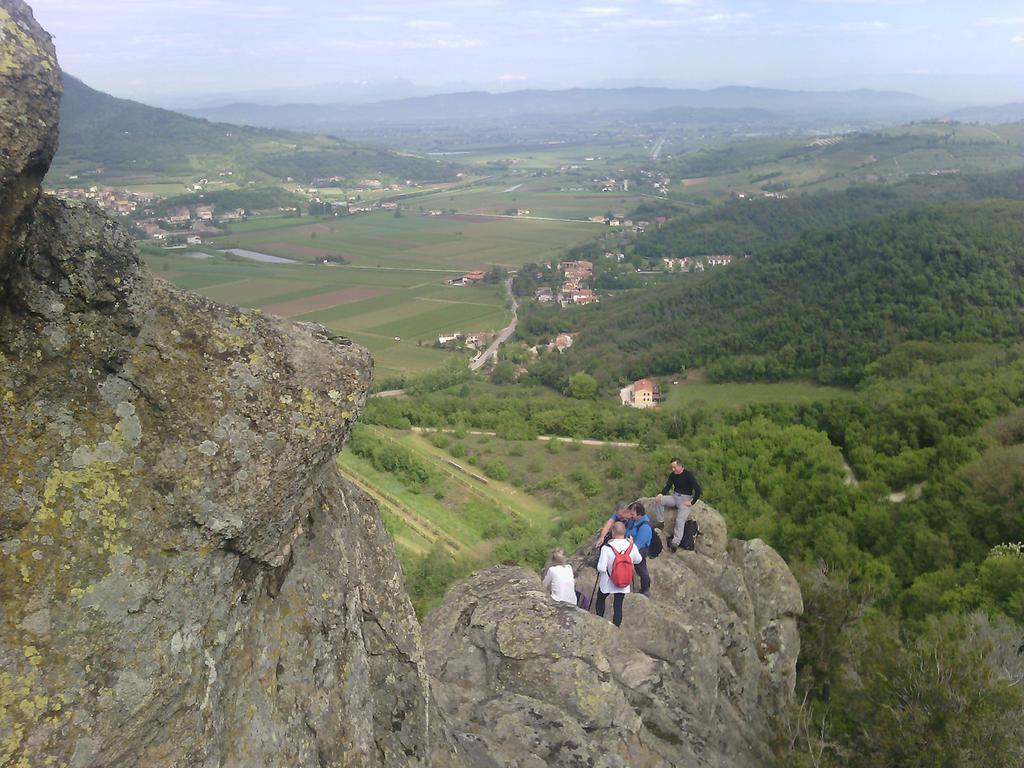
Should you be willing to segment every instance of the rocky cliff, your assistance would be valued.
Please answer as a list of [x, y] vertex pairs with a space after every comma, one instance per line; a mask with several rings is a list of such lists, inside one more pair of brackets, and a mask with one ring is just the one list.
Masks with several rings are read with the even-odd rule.
[[448, 762], [442, 738], [432, 758], [427, 680], [418, 629], [392, 548], [374, 504], [339, 478], [334, 461], [365, 398], [372, 364], [366, 351], [313, 325], [291, 324], [184, 293], [147, 275], [127, 234], [96, 211], [40, 196], [38, 184], [54, 152], [60, 77], [52, 45], [21, 1], [0, 3], [0, 458], [0, 766], [423, 766]]
[[[521, 568], [501, 566], [479, 573], [452, 588], [443, 603], [425, 619], [425, 644], [437, 702], [466, 743], [499, 765], [523, 768], [599, 766], [603, 768], [734, 767], [767, 765], [770, 718], [792, 700], [799, 641], [795, 624], [803, 606], [798, 584], [779, 555], [761, 541], [728, 540], [724, 521], [716, 511], [699, 501], [694, 513], [703, 533], [694, 552], [665, 553], [650, 562], [651, 596], [627, 595], [621, 629], [604, 619], [570, 605], [554, 603], [544, 592], [539, 575]], [[573, 557], [578, 589], [590, 596], [596, 578], [592, 542]]]
[[[0, 0], [0, 699], [0, 766], [194, 768], [270, 766], [754, 766], [765, 756], [766, 718], [792, 696], [800, 594], [780, 558], [761, 542], [727, 542], [723, 521], [709, 507], [698, 510], [705, 531], [698, 552], [656, 560], [652, 598], [629, 596], [624, 629], [571, 607], [556, 606], [542, 594], [538, 575], [516, 568], [490, 569], [457, 586], [426, 624], [431, 673], [392, 547], [375, 505], [339, 476], [334, 461], [364, 401], [372, 365], [366, 351], [316, 325], [293, 324], [183, 293], [147, 274], [126, 232], [94, 210], [40, 195], [39, 184], [56, 149], [60, 75], [51, 41], [20, 0]], [[579, 554], [580, 587], [588, 591], [594, 577]]]

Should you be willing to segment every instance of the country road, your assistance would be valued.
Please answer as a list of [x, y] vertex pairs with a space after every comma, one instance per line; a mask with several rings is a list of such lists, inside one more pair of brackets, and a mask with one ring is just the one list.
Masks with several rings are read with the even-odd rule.
[[469, 366], [471, 371], [477, 372], [487, 361], [490, 357], [495, 356], [500, 346], [508, 340], [515, 331], [517, 323], [517, 315], [518, 303], [515, 297], [512, 293], [512, 279], [510, 276], [505, 283], [507, 292], [512, 302], [512, 319], [509, 325], [504, 328], [485, 351], [472, 360]]
[[[512, 311], [513, 315], [510, 324], [503, 329], [487, 349], [472, 360], [469, 364], [470, 371], [476, 372], [486, 363], [488, 359], [495, 355], [502, 344], [506, 342], [514, 333], [517, 325], [517, 317], [518, 303], [512, 292], [512, 277], [505, 282], [507, 292], [512, 302]], [[368, 397], [375, 398], [401, 397], [405, 395], [405, 389], [393, 389], [370, 394]]]
[[654, 162], [658, 160], [663, 148], [667, 138], [667, 136], [663, 136], [658, 139], [651, 152], [651, 158]]
[[[537, 441], [556, 441], [568, 443], [577, 443], [582, 445], [599, 446], [608, 446], [628, 448], [640, 447], [640, 443], [625, 441], [610, 441], [586, 438], [574, 438], [550, 435], [538, 435]], [[454, 433], [455, 429], [447, 428], [427, 428], [412, 426], [411, 431], [422, 434], [428, 434], [436, 432], [449, 433]], [[497, 432], [482, 430], [466, 430], [467, 434], [478, 435], [484, 435], [493, 437], [497, 436]]]

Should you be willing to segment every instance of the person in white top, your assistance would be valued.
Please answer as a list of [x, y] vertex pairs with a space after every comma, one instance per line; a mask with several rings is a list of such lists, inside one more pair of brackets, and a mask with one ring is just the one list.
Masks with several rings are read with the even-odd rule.
[[550, 590], [550, 595], [553, 600], [577, 605], [577, 597], [575, 589], [575, 581], [572, 566], [568, 564], [562, 549], [556, 549], [552, 552], [551, 559], [553, 564], [548, 568], [543, 580], [544, 587]]
[[625, 594], [631, 591], [630, 583], [621, 587], [614, 584], [610, 575], [617, 553], [624, 554], [628, 552], [629, 557], [634, 567], [641, 562], [642, 557], [639, 551], [633, 544], [632, 538], [626, 539], [625, 534], [625, 525], [620, 521], [616, 521], [611, 528], [612, 537], [607, 544], [602, 546], [597, 567], [599, 578], [599, 592], [596, 602], [595, 608], [597, 615], [604, 617], [606, 598], [608, 594], [613, 594], [613, 622], [617, 627], [621, 625], [622, 617], [622, 606]]

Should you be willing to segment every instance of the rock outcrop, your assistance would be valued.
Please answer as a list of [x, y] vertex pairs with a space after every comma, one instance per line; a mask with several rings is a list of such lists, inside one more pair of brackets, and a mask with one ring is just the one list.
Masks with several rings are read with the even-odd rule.
[[30, 766], [424, 766], [453, 762], [444, 731], [431, 729], [428, 685], [418, 629], [392, 548], [374, 503], [340, 478], [334, 460], [365, 398], [372, 363], [365, 350], [314, 325], [291, 324], [250, 311], [226, 308], [151, 278], [126, 233], [97, 211], [40, 195], [38, 184], [54, 152], [60, 76], [50, 41], [21, 0], [3, 0], [0, 15], [0, 490], [0, 766]]
[[[627, 597], [625, 628], [547, 599], [534, 573], [506, 567], [485, 571], [456, 586], [427, 623], [430, 669], [393, 550], [375, 504], [339, 476], [334, 461], [365, 399], [372, 364], [366, 351], [316, 325], [290, 323], [183, 293], [147, 274], [127, 234], [96, 210], [40, 195], [39, 183], [55, 151], [60, 84], [53, 46], [21, 0], [0, 0], [0, 640], [0, 766], [193, 768], [372, 766], [755, 766], [765, 754], [766, 719], [792, 697], [800, 594], [781, 558], [761, 542], [728, 542], [721, 518], [703, 505], [697, 513], [705, 532], [696, 553], [666, 555], [652, 563], [653, 597]], [[576, 559], [582, 591], [594, 580], [583, 551]]]
[[[478, 573], [452, 588], [442, 604], [425, 619], [424, 639], [437, 703], [466, 743], [497, 765], [524, 768], [558, 766], [728, 768], [767, 764], [770, 717], [792, 700], [799, 643], [795, 622], [803, 610], [799, 586], [781, 557], [763, 542], [729, 540], [723, 519], [700, 501], [693, 512], [702, 530], [696, 552], [668, 552], [650, 562], [652, 596], [627, 595], [621, 630], [605, 619], [570, 605], [554, 603], [545, 593], [537, 573], [506, 565]], [[590, 596], [596, 579], [592, 543], [572, 557], [579, 590]], [[666, 527], [675, 519], [670, 510]]]

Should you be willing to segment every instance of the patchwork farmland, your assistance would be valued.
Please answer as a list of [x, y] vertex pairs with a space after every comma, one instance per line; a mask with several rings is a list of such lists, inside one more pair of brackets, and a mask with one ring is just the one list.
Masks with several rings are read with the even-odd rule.
[[[590, 239], [601, 229], [590, 223], [526, 220], [492, 217], [422, 216], [411, 213], [400, 218], [382, 213], [324, 219], [260, 219], [233, 225], [230, 234], [214, 239], [207, 258], [191, 258], [178, 251], [148, 248], [145, 256], [154, 270], [180, 287], [201, 293], [216, 301], [253, 308], [295, 320], [317, 322], [366, 346], [374, 354], [377, 379], [424, 372], [442, 366], [454, 354], [432, 346], [441, 332], [494, 332], [506, 326], [512, 317], [502, 285], [451, 286], [447, 281], [468, 271], [499, 266], [512, 269], [526, 262], [556, 259], [565, 248]], [[215, 252], [231, 246], [294, 260], [295, 264], [265, 264]]]

